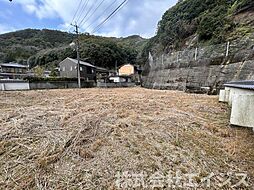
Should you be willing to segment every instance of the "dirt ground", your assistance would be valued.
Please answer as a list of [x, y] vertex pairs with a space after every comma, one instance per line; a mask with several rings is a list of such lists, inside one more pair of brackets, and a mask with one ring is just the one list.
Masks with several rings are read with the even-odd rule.
[[22, 92], [0, 92], [0, 189], [163, 189], [245, 189], [253, 189], [254, 183], [254, 133], [249, 129], [229, 126], [229, 110], [227, 105], [219, 103], [217, 96], [198, 95], [175, 91], [161, 91], [138, 88], [122, 89], [94, 89], [26, 91]]

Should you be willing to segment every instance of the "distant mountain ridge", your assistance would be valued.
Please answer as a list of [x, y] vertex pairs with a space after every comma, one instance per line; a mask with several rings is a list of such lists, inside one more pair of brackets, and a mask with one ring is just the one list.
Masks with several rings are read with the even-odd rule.
[[[70, 42], [75, 41], [75, 35], [70, 33], [54, 30], [42, 29], [44, 30], [32, 29], [25, 29], [0, 35], [0, 62], [17, 62], [23, 64], [28, 64], [32, 67], [39, 65], [48, 68], [48, 69], [53, 68], [61, 61], [67, 57], [76, 58], [76, 53], [69, 46]], [[124, 38], [106, 37], [95, 36], [86, 34], [80, 34], [81, 58], [87, 58], [91, 63], [108, 68], [112, 68], [115, 66], [115, 62], [122, 64], [128, 62], [134, 64], [138, 64], [138, 60], [141, 55], [143, 47], [147, 40], [139, 36], [135, 35]]]

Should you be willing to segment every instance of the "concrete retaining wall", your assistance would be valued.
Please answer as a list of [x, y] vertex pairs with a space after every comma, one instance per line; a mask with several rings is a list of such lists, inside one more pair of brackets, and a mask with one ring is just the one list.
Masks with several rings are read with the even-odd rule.
[[180, 67], [175, 65], [175, 66], [169, 69], [169, 68], [155, 70], [151, 70], [147, 76], [143, 76], [143, 86], [148, 88], [159, 89], [168, 89], [190, 91], [201, 90], [202, 87], [209, 87], [213, 90], [217, 90], [223, 88], [223, 84], [231, 81], [242, 80], [254, 80], [254, 60], [247, 61], [229, 64], [224, 66], [222, 62], [221, 65], [215, 65], [207, 64], [200, 62], [199, 66], [190, 65], [185, 67]]
[[97, 87], [102, 88], [122, 88], [131, 87], [135, 87], [135, 83], [128, 83], [124, 82], [126, 83], [97, 83]]
[[[29, 85], [31, 90], [42, 89], [59, 89], [74, 88], [78, 88], [78, 85], [76, 81], [56, 81], [52, 82], [31, 82]], [[81, 87], [84, 88], [88, 88], [95, 87], [95, 84], [92, 82], [81, 82]]]
[[196, 49], [185, 49], [179, 52], [172, 52], [168, 54], [150, 54], [149, 61], [144, 67], [144, 71], [142, 75], [142, 86], [147, 88], [162, 89], [167, 89], [182, 90], [192, 92], [202, 92], [202, 87], [210, 87], [211, 91], [210, 93], [217, 94], [224, 84], [231, 81], [250, 80], [254, 80], [254, 33], [249, 39], [237, 40], [230, 43], [229, 51], [227, 55], [226, 50], [227, 44], [221, 44], [212, 46], [202, 47]]

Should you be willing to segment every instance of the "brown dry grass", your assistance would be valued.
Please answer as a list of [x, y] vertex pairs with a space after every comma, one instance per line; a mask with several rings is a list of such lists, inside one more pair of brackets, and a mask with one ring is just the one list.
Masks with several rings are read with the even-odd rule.
[[254, 136], [251, 130], [240, 128], [230, 128], [228, 124], [229, 111], [226, 105], [218, 103], [218, 98], [213, 96], [188, 94], [176, 91], [159, 91], [136, 88], [130, 89], [93, 89], [71, 90], [32, 91], [22, 92], [0, 92], [0, 186], [4, 189], [115, 189], [115, 176], [117, 171], [132, 171], [137, 172], [144, 171], [151, 175], [156, 171], [166, 172], [179, 170], [184, 173], [200, 173], [201, 177], [210, 173], [241, 172], [248, 172], [250, 189], [254, 184]]

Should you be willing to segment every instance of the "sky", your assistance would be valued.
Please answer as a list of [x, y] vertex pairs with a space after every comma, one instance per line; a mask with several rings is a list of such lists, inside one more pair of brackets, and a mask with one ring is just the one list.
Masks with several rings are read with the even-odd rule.
[[73, 32], [74, 28], [70, 26], [70, 23], [77, 23], [80, 27], [80, 32], [88, 32], [93, 34], [107, 36], [124, 37], [132, 35], [138, 35], [149, 38], [155, 35], [158, 21], [159, 21], [166, 10], [176, 4], [177, 0], [128, 0], [127, 2], [114, 16], [101, 26], [99, 24], [103, 22], [114, 10], [117, 7], [124, 1], [122, 0], [12, 0], [12, 3], [7, 0], [0, 0], [0, 33], [4, 33], [27, 28], [32, 28], [41, 29], [45, 28]]

